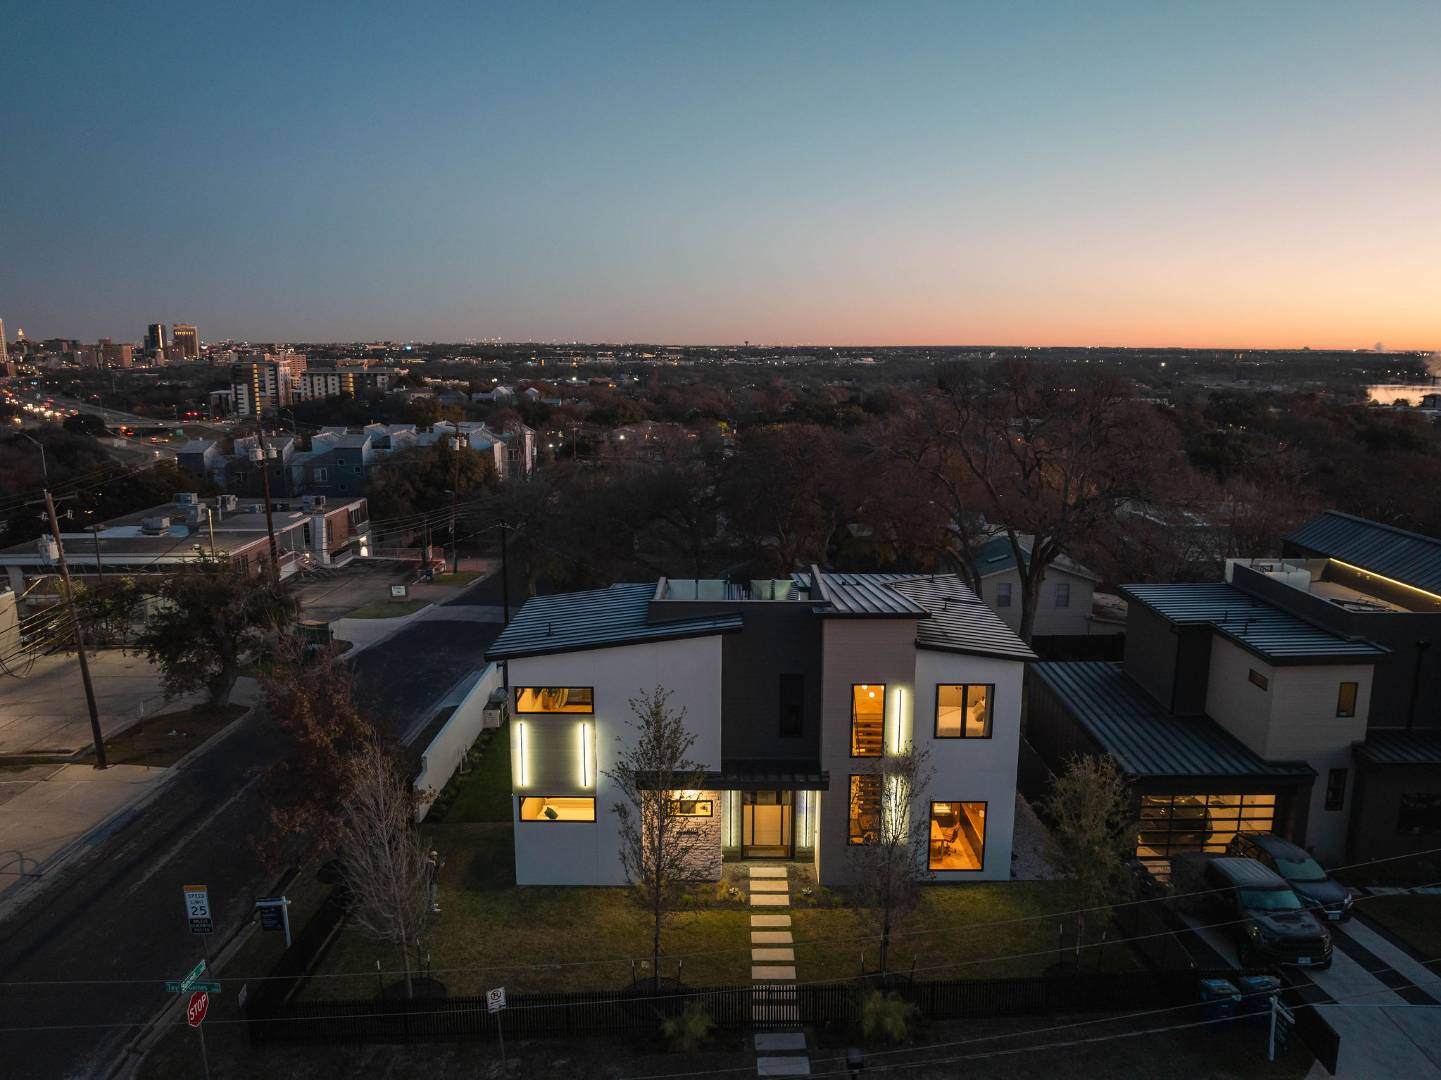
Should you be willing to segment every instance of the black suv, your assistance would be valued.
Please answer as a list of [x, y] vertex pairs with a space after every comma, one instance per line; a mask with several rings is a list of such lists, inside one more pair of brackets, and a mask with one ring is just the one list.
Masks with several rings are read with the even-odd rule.
[[1354, 897], [1346, 887], [1337, 882], [1302, 848], [1280, 837], [1268, 833], [1236, 834], [1226, 850], [1228, 855], [1251, 858], [1274, 871], [1290, 885], [1302, 902], [1319, 917], [1334, 921], [1343, 921], [1350, 918]]
[[1217, 929], [1229, 934], [1236, 943], [1241, 966], [1248, 967], [1277, 963], [1329, 969], [1332, 959], [1331, 934], [1304, 905], [1284, 879], [1255, 860], [1236, 857], [1207, 857], [1197, 876], [1199, 889], [1209, 890], [1200, 898], [1218, 924]]

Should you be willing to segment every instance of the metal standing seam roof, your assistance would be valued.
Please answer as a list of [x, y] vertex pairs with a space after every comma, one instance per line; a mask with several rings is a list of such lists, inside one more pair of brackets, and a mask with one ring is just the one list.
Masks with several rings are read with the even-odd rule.
[[[911, 579], [916, 575], [890, 574], [857, 574], [820, 571], [828, 606], [832, 613], [844, 615], [923, 616], [928, 614], [927, 610], [908, 597], [889, 587], [892, 583]], [[808, 574], [792, 575], [798, 584], [811, 580]]]
[[1175, 625], [1211, 626], [1224, 636], [1265, 659], [1276, 663], [1348, 660], [1372, 661], [1390, 651], [1370, 641], [1351, 639], [1312, 624], [1227, 583], [1186, 583], [1176, 584], [1126, 585], [1119, 590], [1123, 596], [1150, 608]]
[[[1035, 660], [1036, 654], [954, 574], [926, 575], [887, 573], [858, 574], [816, 571], [822, 603], [817, 606], [818, 613], [847, 616], [917, 616], [916, 644], [920, 647], [995, 656], [1008, 659]], [[798, 572], [792, 576], [798, 585], [810, 586], [812, 575]]]
[[1076, 721], [1125, 772], [1134, 777], [1221, 776], [1297, 779], [1316, 775], [1306, 762], [1267, 762], [1209, 717], [1181, 718], [1170, 715], [1125, 674], [1118, 663], [1100, 662], [1041, 662], [1029, 666], [1029, 674], [1047, 687]]
[[1381, 731], [1368, 732], [1364, 741], [1353, 744], [1354, 753], [1358, 758], [1372, 765], [1433, 766], [1441, 765], [1441, 730], [1407, 731]]
[[1328, 511], [1284, 537], [1285, 542], [1433, 594], [1441, 595], [1441, 540], [1336, 511]]
[[530, 598], [486, 652], [487, 659], [504, 659], [700, 636], [742, 629], [741, 617], [734, 613], [653, 623], [647, 622], [649, 603], [655, 593], [654, 583], [623, 583], [603, 589]]

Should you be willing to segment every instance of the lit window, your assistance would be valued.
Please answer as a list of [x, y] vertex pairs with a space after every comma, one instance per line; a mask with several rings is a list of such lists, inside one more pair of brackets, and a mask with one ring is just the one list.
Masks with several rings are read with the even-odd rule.
[[521, 799], [520, 810], [520, 821], [554, 821], [595, 822], [595, 799], [575, 797], [526, 797]]
[[1009, 608], [1012, 604], [1012, 584], [1008, 582], [1001, 582], [997, 584], [996, 595], [996, 606], [999, 608]]
[[877, 838], [880, 825], [881, 801], [881, 778], [878, 774], [850, 775], [849, 796], [848, 839], [851, 844], [873, 843]]
[[1068, 608], [1070, 600], [1070, 583], [1058, 583], [1055, 587], [1055, 608]]
[[879, 757], [883, 752], [886, 684], [853, 684], [853, 706], [851, 752], [851, 757]]
[[521, 687], [515, 689], [516, 713], [576, 713], [593, 714], [593, 687]]
[[713, 799], [676, 799], [671, 801], [671, 814], [680, 817], [703, 817], [708, 818], [713, 816]]
[[1346, 718], [1355, 718], [1358, 690], [1358, 682], [1341, 682], [1339, 688], [1336, 716]]
[[1264, 691], [1268, 689], [1269, 681], [1267, 677], [1258, 672], [1253, 669], [1249, 669], [1248, 678], [1251, 683]]
[[935, 729], [935, 738], [990, 738], [994, 687], [987, 684], [942, 684], [937, 687], [937, 707]]
[[931, 802], [929, 827], [929, 869], [936, 871], [977, 871], [983, 869], [987, 807], [987, 802]]

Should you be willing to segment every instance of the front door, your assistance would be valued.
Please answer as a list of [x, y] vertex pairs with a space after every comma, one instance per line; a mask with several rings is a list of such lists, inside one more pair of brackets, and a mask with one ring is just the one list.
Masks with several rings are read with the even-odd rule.
[[742, 792], [742, 858], [791, 858], [794, 854], [794, 793], [790, 791], [763, 790]]

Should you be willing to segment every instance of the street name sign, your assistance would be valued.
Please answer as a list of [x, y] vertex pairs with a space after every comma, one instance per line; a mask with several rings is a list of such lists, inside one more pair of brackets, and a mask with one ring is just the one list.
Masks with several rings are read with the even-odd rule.
[[183, 993], [200, 990], [208, 993], [215, 994], [222, 992], [222, 985], [216, 981], [199, 980], [194, 982], [185, 983], [173, 981], [167, 981], [164, 985], [167, 993]]
[[186, 910], [191, 932], [195, 934], [213, 934], [213, 923], [208, 896], [208, 887], [204, 885], [185, 885], [183, 889]]

